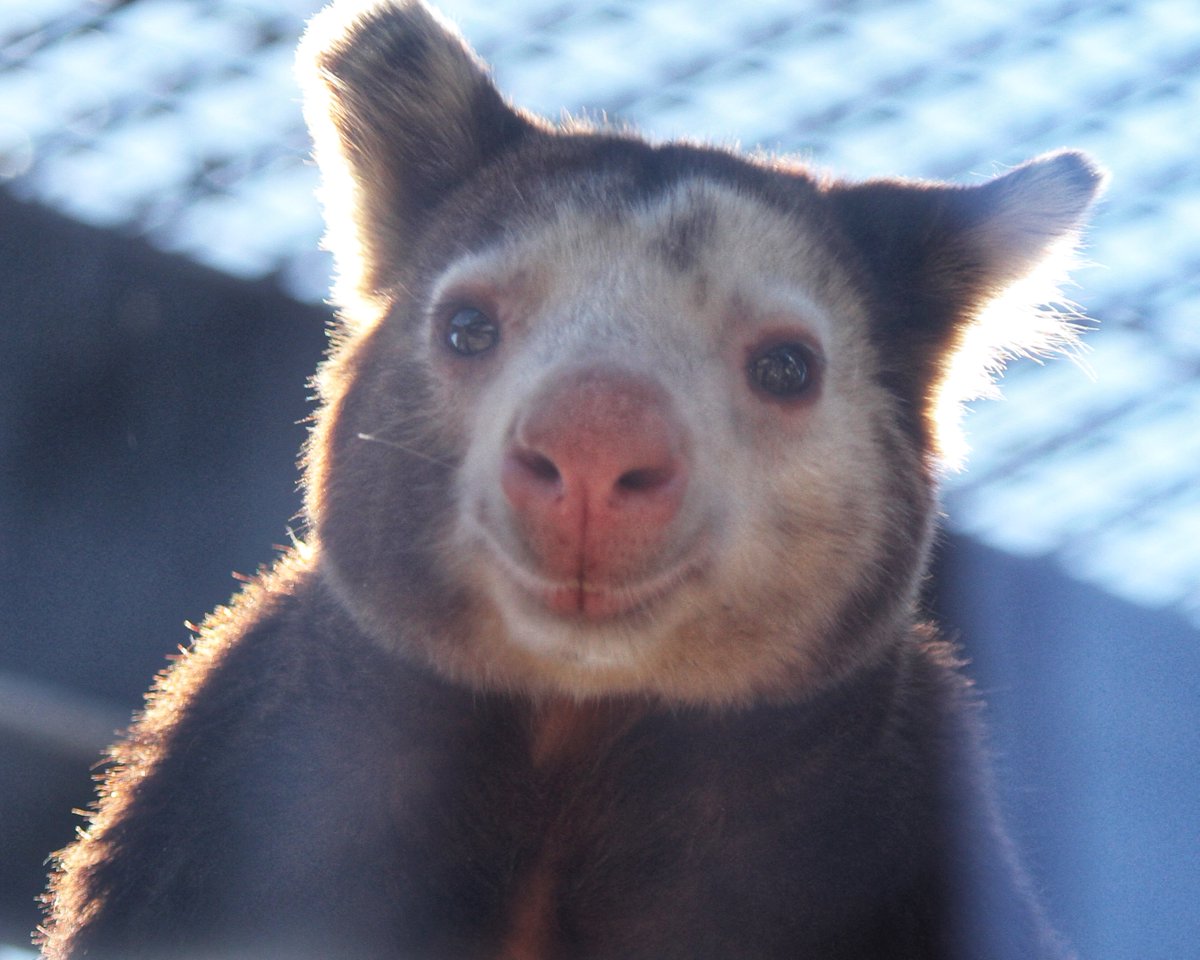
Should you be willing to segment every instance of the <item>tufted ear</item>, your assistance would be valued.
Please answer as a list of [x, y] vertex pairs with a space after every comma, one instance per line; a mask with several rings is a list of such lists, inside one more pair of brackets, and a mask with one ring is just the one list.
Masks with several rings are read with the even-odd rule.
[[1059, 301], [1058, 286], [1065, 278], [1087, 210], [1104, 185], [1104, 174], [1082, 153], [1064, 151], [1040, 156], [988, 182], [973, 186], [894, 180], [832, 185], [828, 193], [842, 225], [864, 258], [876, 293], [876, 331], [885, 356], [885, 374], [928, 422], [973, 395], [979, 395], [1007, 354], [1043, 351], [1072, 341], [1072, 327], [1051, 305]]
[[459, 184], [517, 140], [533, 126], [503, 102], [480, 61], [450, 24], [419, 0], [342, 0], [325, 9], [310, 22], [297, 55], [297, 71], [304, 95], [304, 108], [322, 175], [321, 196], [327, 223], [326, 244], [335, 254], [338, 276], [335, 297], [353, 315], [358, 304], [379, 304], [422, 225], [422, 217]]

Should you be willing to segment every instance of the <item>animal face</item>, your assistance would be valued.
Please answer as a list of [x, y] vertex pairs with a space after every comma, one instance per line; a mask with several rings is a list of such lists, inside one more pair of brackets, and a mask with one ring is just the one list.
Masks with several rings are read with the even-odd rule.
[[653, 146], [629, 135], [547, 126], [507, 107], [462, 44], [423, 5], [383, 3], [316, 21], [302, 53], [310, 119], [331, 193], [326, 200], [346, 314], [338, 348], [322, 376], [323, 409], [308, 457], [309, 507], [328, 582], [379, 641], [475, 685], [575, 695], [646, 692], [684, 701], [728, 702], [801, 695], [872, 659], [911, 620], [929, 535], [935, 442], [931, 419], [948, 361], [997, 295], [1029, 275], [1080, 220], [1099, 177], [1078, 154], [1055, 154], [975, 189], [887, 181], [854, 186], [818, 179], [799, 167], [694, 146]]
[[[453, 411], [461, 442], [453, 526], [445, 557], [500, 615], [503, 640], [544, 661], [539, 671], [563, 676], [572, 686], [654, 684], [672, 675], [727, 688], [729, 675], [777, 668], [798, 636], [819, 638], [838, 617], [846, 597], [882, 558], [884, 465], [874, 430], [886, 427], [887, 399], [870, 382], [870, 355], [864, 348], [862, 308], [803, 223], [703, 181], [689, 181], [622, 212], [564, 204], [549, 220], [487, 250], [449, 265], [436, 284], [426, 312], [425, 358], [438, 408]], [[452, 344], [463, 309], [488, 317], [496, 342], [465, 357]]]

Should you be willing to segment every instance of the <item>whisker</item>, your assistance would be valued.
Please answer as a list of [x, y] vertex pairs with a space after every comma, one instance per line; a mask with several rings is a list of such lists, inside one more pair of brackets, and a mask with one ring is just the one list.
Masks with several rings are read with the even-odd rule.
[[448, 469], [454, 469], [450, 463], [431, 456], [417, 449], [395, 441], [386, 439], [370, 434], [359, 432], [357, 438], [365, 441], [377, 443], [393, 448]]

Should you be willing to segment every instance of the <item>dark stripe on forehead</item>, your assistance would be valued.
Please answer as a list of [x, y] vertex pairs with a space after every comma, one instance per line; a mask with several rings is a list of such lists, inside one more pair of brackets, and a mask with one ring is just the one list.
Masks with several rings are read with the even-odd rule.
[[731, 188], [737, 193], [755, 198], [785, 213], [812, 215], [819, 204], [816, 185], [807, 175], [753, 162], [716, 148], [673, 144], [656, 146], [618, 134], [573, 134], [533, 138], [515, 147], [504, 160], [503, 180], [485, 176], [479, 185], [484, 189], [514, 190], [522, 199], [537, 198], [553, 205], [555, 196], [595, 202], [599, 209], [633, 209], [653, 203], [680, 185], [692, 181], [705, 181]]
[[669, 266], [682, 272], [693, 270], [699, 265], [701, 249], [712, 239], [716, 223], [716, 212], [709, 203], [698, 198], [679, 209], [671, 209], [668, 221], [657, 237], [651, 241], [651, 249]]
[[[576, 209], [601, 220], [620, 222], [637, 212], [655, 208], [682, 185], [710, 183], [808, 224], [824, 244], [832, 232], [821, 227], [826, 214], [816, 185], [808, 176], [751, 162], [719, 149], [687, 145], [654, 146], [618, 133], [543, 133], [512, 143], [470, 181], [450, 193], [442, 203], [429, 211], [409, 241], [420, 257], [405, 286], [420, 290], [451, 259], [486, 248], [560, 217], [564, 209]], [[664, 208], [668, 218], [645, 237], [646, 253], [680, 272], [696, 269], [702, 249], [716, 234], [717, 211], [699, 190]]]

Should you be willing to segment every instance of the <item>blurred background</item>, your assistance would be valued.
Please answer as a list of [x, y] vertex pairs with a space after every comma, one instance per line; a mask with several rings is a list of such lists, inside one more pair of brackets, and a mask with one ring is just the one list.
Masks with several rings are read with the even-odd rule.
[[[1114, 173], [1095, 221], [1075, 297], [1098, 322], [1084, 364], [1020, 362], [1004, 378], [1004, 401], [976, 404], [966, 423], [973, 450], [965, 471], [950, 477], [930, 605], [961, 640], [988, 701], [1006, 808], [1054, 918], [1088, 960], [1179, 960], [1200, 944], [1200, 700], [1200, 5], [1194, 1], [764, 0], [747, 4], [677, 0], [448, 0], [440, 5], [493, 66], [500, 86], [519, 104], [557, 117], [564, 108], [633, 123], [654, 138], [682, 134], [797, 154], [847, 176], [895, 174], [977, 181], [1048, 148], [1085, 147]], [[295, 42], [316, 0], [0, 0], [0, 596], [0, 945], [3, 960], [28, 941], [48, 852], [68, 842], [91, 795], [90, 767], [194, 622], [273, 556], [297, 508], [294, 461], [309, 408], [305, 380], [323, 351], [329, 271], [291, 65]]]

